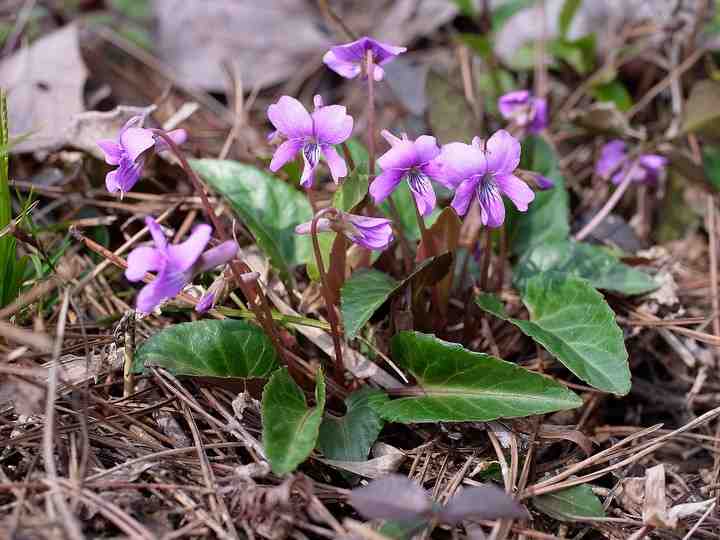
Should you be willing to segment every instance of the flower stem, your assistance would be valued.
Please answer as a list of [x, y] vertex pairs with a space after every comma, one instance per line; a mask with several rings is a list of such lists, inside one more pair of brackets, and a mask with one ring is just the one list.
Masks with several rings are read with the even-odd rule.
[[484, 292], [488, 291], [489, 276], [489, 272], [492, 255], [492, 238], [490, 229], [486, 227], [483, 233], [484, 235], [484, 244], [482, 254], [482, 265], [480, 279], [480, 289]]
[[586, 238], [597, 226], [601, 224], [607, 216], [615, 207], [633, 180], [633, 175], [639, 163], [637, 158], [628, 169], [622, 181], [614, 193], [610, 196], [605, 204], [591, 220], [574, 236], [574, 240], [580, 241]]
[[373, 52], [369, 49], [366, 53], [366, 72], [368, 88], [368, 105], [367, 116], [368, 114], [367, 129], [368, 165], [368, 172], [371, 178], [375, 171], [375, 115], [374, 92], [374, 80], [373, 76], [374, 68]]
[[[268, 301], [258, 283], [245, 283], [240, 274], [248, 273], [253, 270], [244, 262], [232, 260], [230, 264], [234, 279], [247, 299], [250, 309], [255, 312], [256, 318], [268, 336], [272, 339], [279, 354], [284, 357], [283, 349], [279, 335], [272, 318], [272, 314]], [[160, 129], [153, 129], [152, 132], [163, 140], [180, 162], [181, 166], [188, 176], [201, 199], [205, 213], [222, 241], [233, 240], [213, 211], [202, 182], [195, 171], [191, 168], [183, 152], [167, 133]]]
[[321, 279], [321, 287], [328, 314], [328, 318], [330, 323], [336, 359], [335, 372], [337, 382], [344, 386], [344, 366], [340, 326], [335, 306], [332, 301], [330, 290], [318, 238], [318, 233], [317, 228], [319, 219], [327, 215], [337, 214], [337, 209], [329, 207], [321, 210], [315, 214], [311, 223], [311, 232], [313, 248], [319, 275]]

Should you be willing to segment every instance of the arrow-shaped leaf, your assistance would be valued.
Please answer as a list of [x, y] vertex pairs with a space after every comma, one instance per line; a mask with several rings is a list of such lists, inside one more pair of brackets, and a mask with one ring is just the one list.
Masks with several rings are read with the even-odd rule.
[[497, 298], [490, 295], [481, 295], [475, 300], [480, 307], [498, 317], [513, 323], [527, 335], [539, 343], [577, 376], [598, 389], [621, 395], [626, 395], [630, 391], [631, 378], [623, 335], [615, 320], [615, 315], [602, 296], [585, 280], [574, 277], [543, 273], [528, 280], [523, 295], [523, 301], [530, 313], [530, 321], [510, 318]]
[[396, 399], [378, 407], [379, 414], [388, 420], [408, 423], [414, 422], [463, 421], [486, 421], [502, 418], [520, 417], [574, 408], [582, 405], [582, 400], [562, 385], [548, 378], [492, 356], [467, 350], [458, 344], [442, 341], [434, 336], [417, 332], [401, 332], [392, 339], [393, 360], [413, 374], [418, 384], [417, 396]]

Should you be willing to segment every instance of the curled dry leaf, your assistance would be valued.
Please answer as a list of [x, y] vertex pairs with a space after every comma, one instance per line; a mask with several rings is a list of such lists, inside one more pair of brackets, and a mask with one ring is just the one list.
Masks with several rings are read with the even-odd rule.
[[424, 489], [408, 478], [400, 475], [390, 475], [383, 478], [376, 480], [361, 488], [353, 490], [350, 495], [350, 503], [365, 519], [384, 519], [398, 521], [411, 521], [421, 519], [429, 516], [432, 510], [432, 503]]

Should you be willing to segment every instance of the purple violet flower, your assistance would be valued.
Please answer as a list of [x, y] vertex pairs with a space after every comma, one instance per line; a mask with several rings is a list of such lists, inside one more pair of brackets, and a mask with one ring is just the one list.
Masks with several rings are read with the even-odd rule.
[[145, 221], [156, 247], [142, 246], [134, 249], [127, 258], [126, 278], [130, 281], [141, 281], [147, 271], [157, 271], [157, 277], [140, 291], [136, 301], [138, 312], [150, 313], [165, 300], [175, 297], [196, 275], [228, 262], [235, 256], [238, 246], [234, 240], [227, 241], [203, 253], [210, 239], [212, 229], [209, 225], [203, 224], [196, 226], [186, 241], [176, 245], [169, 245], [159, 224], [152, 217], [147, 217]]
[[436, 198], [428, 170], [429, 163], [441, 153], [434, 137], [425, 135], [420, 136], [414, 141], [410, 141], [404, 133], [402, 139], [396, 137], [385, 129], [381, 133], [391, 146], [387, 152], [378, 158], [377, 163], [383, 172], [374, 179], [370, 186], [369, 192], [377, 205], [384, 200], [395, 190], [402, 180], [406, 179], [417, 206], [419, 213], [423, 216], [429, 215], [436, 206]]
[[[140, 127], [144, 121], [144, 116], [136, 116], [129, 119], [120, 131], [117, 140], [105, 139], [97, 141], [105, 156], [106, 163], [119, 166], [114, 170], [109, 172], [106, 176], [106, 187], [111, 194], [120, 191], [121, 197], [127, 192], [131, 190], [140, 178], [144, 164], [147, 151], [153, 147], [159, 152], [167, 149], [167, 145], [163, 140], [158, 140], [151, 130]], [[187, 134], [184, 128], [168, 132], [168, 136], [178, 145], [182, 144], [187, 138]]]
[[366, 59], [367, 51], [372, 51], [374, 67], [373, 72], [373, 79], [380, 82], [384, 77], [384, 71], [381, 66], [391, 61], [397, 56], [407, 50], [405, 47], [394, 46], [382, 43], [368, 37], [362, 37], [356, 41], [343, 45], [332, 47], [323, 57], [323, 61], [329, 68], [345, 78], [351, 79], [356, 77], [364, 71], [363, 67]]
[[320, 159], [321, 154], [325, 156], [333, 179], [337, 183], [339, 179], [346, 176], [348, 171], [345, 161], [333, 146], [344, 142], [350, 137], [353, 127], [353, 118], [347, 114], [344, 106], [334, 105], [324, 106], [320, 95], [314, 97], [315, 110], [311, 115], [298, 100], [289, 96], [282, 96], [277, 103], [269, 106], [267, 115], [277, 131], [270, 134], [270, 139], [279, 133], [288, 139], [276, 149], [269, 167], [271, 171], [276, 172], [300, 151], [305, 164], [300, 183], [305, 188], [313, 185], [315, 171]]
[[[617, 139], [611, 141], [604, 145], [601, 151], [601, 156], [596, 165], [596, 173], [602, 177], [610, 179], [613, 184], [619, 185], [629, 172], [632, 164], [627, 155], [627, 145], [621, 140]], [[656, 185], [662, 174], [667, 163], [667, 159], [663, 156], [652, 154], [641, 154], [638, 159], [638, 164], [634, 170], [631, 182], [641, 183], [648, 185]]]
[[498, 99], [498, 108], [503, 118], [512, 121], [517, 125], [521, 127], [526, 128], [529, 133], [538, 133], [547, 127], [548, 121], [547, 101], [543, 98], [539, 98], [532, 96], [528, 90], [519, 90], [505, 94]]
[[503, 194], [511, 200], [519, 211], [526, 211], [530, 202], [535, 198], [534, 192], [520, 179], [513, 174], [519, 163], [521, 150], [520, 143], [505, 130], [499, 130], [489, 138], [484, 148], [481, 140], [475, 136], [471, 145], [457, 142], [443, 146], [440, 156], [429, 166], [429, 172], [438, 181], [452, 187], [457, 191], [451, 204], [460, 216], [466, 215], [474, 194], [480, 206], [482, 224], [495, 229], [504, 223], [505, 209], [502, 198]]
[[[322, 217], [318, 219], [317, 232], [326, 232], [333, 231], [345, 235], [350, 241], [370, 250], [385, 250], [394, 239], [391, 220], [383, 218], [378, 218], [352, 214], [338, 211], [337, 214], [328, 214], [328, 217]], [[311, 234], [312, 221], [298, 225], [295, 229], [296, 234]]]

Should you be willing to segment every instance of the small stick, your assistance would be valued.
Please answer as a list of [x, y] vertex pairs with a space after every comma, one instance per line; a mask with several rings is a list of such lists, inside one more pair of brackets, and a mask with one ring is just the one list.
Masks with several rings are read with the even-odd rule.
[[330, 207], [322, 210], [315, 214], [311, 223], [311, 232], [313, 248], [319, 273], [321, 280], [321, 286], [328, 314], [336, 359], [335, 371], [338, 382], [344, 387], [344, 366], [340, 328], [334, 304], [332, 302], [323, 259], [319, 244], [317, 228], [319, 219], [324, 216], [337, 215], [337, 209]]

